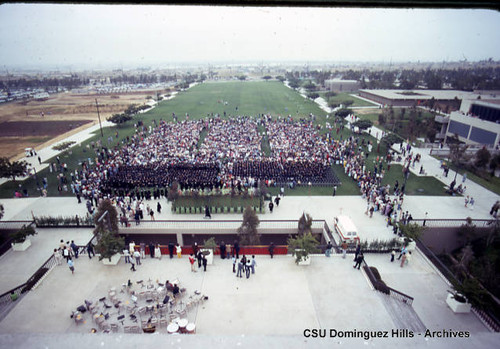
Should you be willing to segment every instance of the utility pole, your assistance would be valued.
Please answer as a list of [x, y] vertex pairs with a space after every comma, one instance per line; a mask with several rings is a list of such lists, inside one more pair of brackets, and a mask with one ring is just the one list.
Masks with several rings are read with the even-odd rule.
[[99, 110], [98, 103], [97, 99], [95, 99], [97, 111], [99, 123], [100, 127], [101, 137], [103, 137], [103, 134], [101, 120]]

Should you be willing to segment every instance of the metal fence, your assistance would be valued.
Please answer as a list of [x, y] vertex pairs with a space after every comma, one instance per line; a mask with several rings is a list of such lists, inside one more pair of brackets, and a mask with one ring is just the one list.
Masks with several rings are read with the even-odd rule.
[[[418, 226], [433, 227], [459, 227], [467, 223], [467, 219], [414, 219], [410, 222], [420, 225]], [[490, 227], [494, 225], [496, 221], [495, 219], [472, 219], [470, 222], [478, 228], [485, 228]]]

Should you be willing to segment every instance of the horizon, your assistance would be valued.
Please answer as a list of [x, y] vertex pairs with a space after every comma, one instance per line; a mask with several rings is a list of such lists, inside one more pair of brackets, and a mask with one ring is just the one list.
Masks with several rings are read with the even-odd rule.
[[77, 70], [88, 69], [153, 66], [268, 63], [295, 64], [360, 64], [366, 62], [373, 64], [413, 64], [425, 62], [473, 62], [500, 59], [500, 46], [496, 44], [500, 30], [500, 13], [493, 10], [471, 9], [395, 9], [254, 7], [147, 5], [25, 4], [2, 4], [0, 8], [0, 61], [4, 69], [41, 67], [45, 69], [64, 67]]

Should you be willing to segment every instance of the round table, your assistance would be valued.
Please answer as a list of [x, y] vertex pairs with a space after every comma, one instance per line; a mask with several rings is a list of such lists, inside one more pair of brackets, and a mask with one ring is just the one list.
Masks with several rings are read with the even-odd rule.
[[185, 319], [182, 319], [178, 321], [179, 331], [182, 333], [184, 333], [186, 329], [186, 327], [188, 324], [188, 320], [184, 318]]
[[196, 327], [194, 323], [188, 323], [186, 326], [186, 333], [190, 334], [194, 334], [195, 332]]
[[167, 332], [170, 334], [177, 333], [179, 329], [179, 325], [174, 323], [172, 323], [167, 326]]

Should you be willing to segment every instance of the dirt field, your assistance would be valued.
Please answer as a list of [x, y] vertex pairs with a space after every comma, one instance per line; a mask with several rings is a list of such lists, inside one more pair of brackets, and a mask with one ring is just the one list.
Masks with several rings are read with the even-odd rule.
[[[143, 91], [133, 93], [105, 95], [80, 95], [68, 93], [63, 93], [50, 96], [49, 100], [41, 101], [34, 100], [0, 104], [0, 156], [15, 159], [24, 156], [24, 149], [28, 147], [39, 149], [56, 142], [70, 135], [94, 124], [98, 119], [95, 98], [98, 102], [100, 115], [103, 121], [113, 114], [123, 112], [131, 104], [145, 104], [147, 95], [154, 95], [154, 92]], [[29, 131], [25, 126], [30, 126]]]

